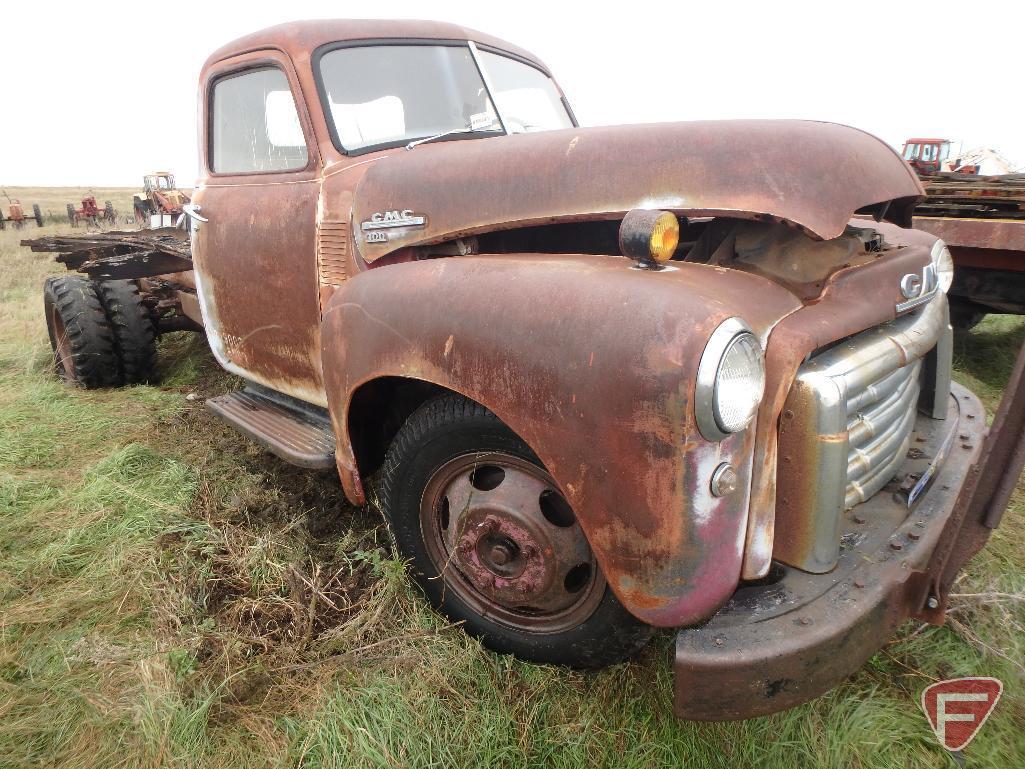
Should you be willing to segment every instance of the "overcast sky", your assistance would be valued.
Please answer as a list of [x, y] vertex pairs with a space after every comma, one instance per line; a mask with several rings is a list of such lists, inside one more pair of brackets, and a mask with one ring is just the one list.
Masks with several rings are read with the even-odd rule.
[[4, 0], [0, 45], [5, 60], [0, 108], [0, 185], [138, 186], [145, 171], [168, 168], [188, 187], [197, 174], [195, 92], [200, 65], [213, 48], [251, 31], [287, 20], [359, 16], [444, 19], [494, 34], [534, 52], [552, 68], [583, 125], [735, 118], [810, 118], [852, 124], [897, 145], [910, 135], [938, 136], [999, 150], [1017, 166], [1025, 164], [1025, 109], [1020, 82], [1020, 63], [1025, 34], [1025, 2], [854, 1], [673, 3], [521, 2], [433, 2], [346, 3], [312, 0], [176, 3], [157, 13], [158, 4], [114, 1], [40, 5], [29, 0]]

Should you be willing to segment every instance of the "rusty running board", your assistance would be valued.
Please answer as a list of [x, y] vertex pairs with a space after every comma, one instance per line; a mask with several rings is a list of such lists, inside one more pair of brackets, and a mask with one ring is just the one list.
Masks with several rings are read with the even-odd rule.
[[208, 399], [205, 405], [217, 416], [285, 461], [298, 466], [311, 469], [326, 469], [335, 467], [335, 438], [326, 414], [321, 415], [316, 408], [251, 384], [244, 390]]

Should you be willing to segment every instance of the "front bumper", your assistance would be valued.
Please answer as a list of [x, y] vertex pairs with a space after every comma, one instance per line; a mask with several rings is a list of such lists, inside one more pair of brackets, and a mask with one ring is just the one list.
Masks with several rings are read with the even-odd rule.
[[986, 431], [983, 406], [973, 393], [953, 383], [946, 420], [935, 420], [920, 414], [916, 421], [908, 457], [895, 474], [899, 479], [924, 472], [952, 434], [949, 453], [926, 490], [910, 509], [900, 489], [887, 487], [844, 515], [841, 531], [841, 553], [837, 566], [826, 574], [812, 574], [781, 566], [783, 577], [741, 587], [718, 613], [703, 625], [681, 631], [677, 636], [675, 660], [675, 712], [681, 718], [697, 720], [743, 719], [779, 711], [818, 697], [855, 671], [890, 638], [899, 625], [911, 615], [914, 589], [908, 577], [927, 565], [971, 466], [978, 458]]

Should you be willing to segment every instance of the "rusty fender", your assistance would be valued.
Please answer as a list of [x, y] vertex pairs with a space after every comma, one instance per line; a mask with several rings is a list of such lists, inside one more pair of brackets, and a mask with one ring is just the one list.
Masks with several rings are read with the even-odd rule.
[[[626, 258], [610, 256], [481, 255], [396, 264], [363, 272], [336, 292], [325, 309], [322, 335], [325, 384], [337, 441], [337, 464], [348, 496], [359, 500], [363, 490], [347, 427], [349, 404], [359, 387], [380, 377], [406, 377], [434, 383], [486, 405], [535, 451], [573, 507], [613, 591], [631, 613], [656, 626], [685, 626], [709, 616], [734, 592], [740, 573], [747, 521], [753, 428], [713, 444], [700, 437], [691, 408], [699, 358], [713, 329], [726, 318], [740, 315], [762, 339], [778, 320], [801, 305], [790, 293], [761, 277], [704, 265], [680, 263], [656, 272], [637, 269]], [[738, 492], [720, 499], [710, 494], [710, 475], [722, 461], [734, 464], [740, 480]]]

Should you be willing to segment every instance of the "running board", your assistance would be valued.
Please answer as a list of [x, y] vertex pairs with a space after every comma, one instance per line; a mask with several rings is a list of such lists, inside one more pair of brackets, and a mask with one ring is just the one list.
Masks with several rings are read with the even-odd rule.
[[272, 399], [248, 388], [241, 391], [211, 398], [206, 401], [206, 406], [221, 419], [290, 464], [311, 469], [334, 468], [335, 438], [329, 421], [314, 412], [313, 407], [305, 408], [290, 405], [277, 398]]

